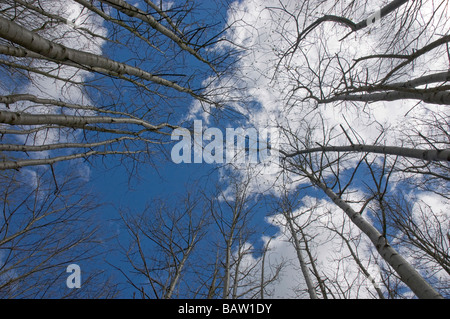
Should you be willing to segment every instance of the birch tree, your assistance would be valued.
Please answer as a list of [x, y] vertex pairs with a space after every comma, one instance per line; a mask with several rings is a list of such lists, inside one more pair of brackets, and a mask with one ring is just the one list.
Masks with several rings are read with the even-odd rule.
[[[380, 255], [394, 270], [405, 284], [420, 298], [443, 298], [419, 273], [405, 258], [401, 256], [389, 241], [386, 231], [386, 227], [382, 226], [382, 231], [379, 230], [362, 215], [362, 210], [358, 210], [352, 207], [352, 205], [343, 198], [344, 193], [337, 193], [333, 190], [334, 186], [330, 186], [326, 179], [322, 177], [323, 170], [319, 168], [312, 171], [303, 165], [298, 163], [293, 165], [297, 168], [299, 174], [309, 179], [310, 183], [319, 189], [338, 207], [345, 212], [348, 217], [370, 240]], [[368, 198], [366, 205], [370, 200]]]
[[[370, 105], [380, 102], [407, 101], [411, 102], [411, 109], [424, 108], [431, 114], [436, 114], [435, 122], [430, 126], [437, 128], [441, 109], [431, 105], [445, 106], [449, 104], [448, 69], [450, 58], [448, 51], [448, 25], [441, 23], [448, 12], [448, 1], [426, 1], [422, 3], [411, 1], [386, 1], [376, 9], [367, 9], [365, 4], [358, 2], [347, 3], [343, 1], [331, 6], [325, 14], [309, 24], [309, 19], [296, 18], [295, 23], [298, 27], [295, 39], [280, 55], [277, 70], [287, 76], [292, 84], [288, 93], [290, 102], [299, 101], [320, 105], [331, 105], [348, 109], [353, 107], [356, 113], [363, 108], [374, 109]], [[360, 132], [356, 132], [359, 136], [359, 140], [346, 140], [345, 145], [315, 145], [298, 153], [317, 152], [366, 152], [395, 155], [428, 161], [442, 161], [447, 167], [449, 159], [448, 141], [444, 139], [439, 143], [428, 143], [428, 148], [424, 149], [419, 145], [426, 145], [427, 135], [433, 133], [428, 130], [417, 135], [413, 146], [413, 139], [408, 140], [411, 146], [401, 145], [377, 145], [364, 143]], [[310, 39], [323, 36], [327, 27], [349, 32], [342, 38], [328, 40], [316, 46], [311, 45]], [[377, 35], [375, 52], [358, 54], [356, 47], [351, 47], [358, 41], [371, 37], [371, 33]], [[294, 59], [301, 56], [308, 61], [302, 67]], [[435, 67], [429, 68], [426, 64], [434, 60], [439, 60]], [[313, 0], [301, 14], [307, 14], [313, 5]], [[421, 27], [416, 25], [417, 20], [425, 22]], [[293, 13], [287, 12], [291, 19], [295, 19]], [[353, 22], [364, 12], [359, 22]], [[396, 108], [395, 104], [391, 103], [391, 107]], [[427, 121], [423, 118], [417, 121]]]
[[[319, 274], [316, 270], [316, 266], [314, 261], [311, 257], [307, 260], [306, 256], [312, 257], [312, 253], [308, 248], [308, 239], [305, 235], [305, 229], [309, 223], [298, 225], [296, 220], [298, 215], [293, 213], [296, 208], [296, 203], [300, 197], [297, 193], [291, 194], [285, 189], [277, 204], [277, 208], [285, 218], [286, 226], [291, 237], [291, 241], [296, 253], [298, 262], [300, 266], [301, 274], [304, 279], [310, 299], [319, 299], [317, 290], [319, 286], [322, 293], [322, 298], [327, 299], [327, 294]], [[314, 211], [315, 207], [309, 207], [308, 211]], [[316, 285], [313, 277], [315, 274], [318, 284]], [[300, 214], [306, 214], [309, 212], [300, 212]]]
[[255, 204], [251, 201], [249, 193], [249, 178], [243, 184], [239, 185], [236, 178], [230, 184], [229, 190], [219, 189], [218, 195], [208, 195], [209, 199], [212, 215], [220, 235], [218, 239], [218, 245], [221, 255], [222, 280], [221, 295], [221, 299], [237, 298], [237, 291], [240, 283], [239, 276], [243, 275], [246, 269], [241, 269], [240, 263], [245, 255], [250, 253], [249, 247], [244, 246], [251, 234], [247, 224], [251, 221], [251, 216], [254, 212]]
[[[256, 127], [276, 125], [282, 133], [280, 148], [282, 159], [281, 173], [274, 178], [262, 176], [261, 180], [276, 185], [283, 174], [290, 175], [292, 182], [289, 189], [313, 189], [338, 211], [346, 213], [346, 221], [361, 232], [361, 237], [370, 241], [380, 268], [387, 268], [385, 279], [389, 292], [377, 290], [375, 297], [412, 297], [396, 288], [407, 286], [420, 298], [441, 298], [440, 292], [444, 293], [410, 257], [395, 237], [401, 232], [389, 222], [391, 196], [401, 194], [397, 187], [411, 194], [411, 200], [415, 201], [420, 197], [415, 191], [424, 190], [434, 192], [443, 198], [448, 198], [449, 148], [448, 129], [448, 69], [450, 58], [448, 47], [448, 2], [440, 0], [416, 1], [312, 1], [295, 2], [246, 0], [234, 3], [231, 11], [229, 25], [233, 26], [227, 36], [240, 54], [239, 69], [235, 72], [236, 95], [250, 99], [248, 110], [244, 101], [233, 106], [246, 115], [247, 123]], [[361, 263], [356, 239], [338, 231], [334, 233], [348, 249], [351, 258], [362, 274], [369, 278], [365, 263]], [[290, 223], [291, 232], [299, 235], [301, 226]], [[352, 196], [354, 193], [361, 197], [355, 202]], [[289, 210], [283, 210], [292, 221]], [[342, 296], [351, 295], [346, 290]]]
[[[440, 294], [411, 264], [401, 252], [401, 245], [395, 247], [388, 238], [388, 197], [390, 180], [407, 181], [419, 185], [430, 175], [440, 181], [420, 188], [434, 189], [444, 198], [448, 197], [449, 141], [443, 129], [449, 123], [440, 117], [447, 112], [449, 90], [448, 85], [448, 23], [443, 23], [448, 15], [448, 1], [386, 1], [371, 5], [359, 1], [343, 2], [328, 5], [309, 0], [293, 11], [289, 5], [272, 7], [268, 10], [283, 21], [277, 31], [284, 34], [285, 44], [273, 50], [279, 57], [271, 75], [274, 86], [284, 83], [284, 109], [291, 117], [286, 116], [287, 125], [282, 120], [280, 125], [285, 132], [285, 145], [281, 152], [285, 160], [283, 169], [290, 173], [302, 176], [345, 213], [348, 217], [371, 241], [379, 254], [400, 279], [420, 298], [441, 298]], [[354, 184], [367, 184], [366, 176], [372, 177], [371, 194], [358, 206], [346, 200], [346, 195]], [[375, 228], [361, 213], [372, 204], [378, 223]], [[404, 123], [394, 123], [389, 117], [389, 110], [401, 110], [405, 119]], [[292, 115], [300, 117], [292, 122]], [[363, 125], [362, 117], [368, 119]], [[383, 112], [387, 112], [386, 116], [379, 116]], [[376, 178], [375, 171], [380, 171]]]
[[6, 0], [0, 6], [0, 61], [2, 82], [0, 96], [0, 131], [2, 138], [1, 152], [6, 156], [0, 165], [0, 169], [17, 169], [28, 166], [47, 165], [62, 161], [95, 156], [116, 155], [130, 159], [132, 165], [144, 159], [151, 160], [160, 150], [156, 147], [167, 142], [172, 129], [183, 124], [179, 120], [180, 109], [185, 111], [194, 99], [202, 104], [214, 104], [212, 95], [208, 94], [207, 83], [200, 83], [211, 74], [219, 74], [223, 68], [219, 63], [227, 58], [208, 51], [208, 47], [218, 41], [216, 31], [204, 21], [196, 20], [196, 5], [190, 2], [168, 5], [162, 2], [142, 1], [131, 3], [123, 0], [103, 1], [72, 0], [68, 2], [33, 0]]
[[405, 245], [416, 263], [416, 267], [427, 273], [432, 280], [434, 285], [441, 291], [443, 295], [448, 295], [448, 291], [449, 287], [447, 278], [449, 274], [449, 261], [450, 263], [448, 230], [450, 226], [449, 216], [438, 207], [434, 207], [423, 200], [415, 203], [410, 203], [405, 196], [399, 196], [389, 199], [386, 209], [389, 213], [389, 218], [388, 223], [394, 228], [399, 230], [396, 238]]
[[276, 205], [273, 209], [282, 216], [279, 223], [291, 243], [296, 254], [297, 268], [297, 279], [300, 283], [299, 288], [295, 288], [296, 295], [300, 298], [304, 297], [306, 291], [308, 298], [313, 299], [385, 298], [386, 287], [382, 286], [380, 279], [382, 275], [378, 268], [377, 256], [368, 254], [367, 242], [364, 241], [363, 234], [346, 218], [342, 219], [339, 213], [332, 203], [319, 198], [319, 194], [314, 197], [304, 194], [313, 192], [311, 185], [305, 185], [294, 191], [290, 190], [287, 181], [280, 197], [275, 199]]

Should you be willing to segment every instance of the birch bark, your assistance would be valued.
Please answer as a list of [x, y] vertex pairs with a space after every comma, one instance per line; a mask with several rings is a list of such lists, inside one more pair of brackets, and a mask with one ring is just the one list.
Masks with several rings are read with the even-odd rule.
[[405, 284], [415, 293], [418, 298], [425, 299], [444, 299], [399, 253], [390, 245], [385, 237], [371, 224], [348, 204], [323, 183], [314, 178], [311, 174], [306, 173], [311, 182], [319, 187], [338, 207], [342, 209], [351, 220], [371, 241], [381, 256], [397, 273]]
[[292, 153], [288, 153], [281, 151], [286, 157], [293, 157], [298, 155], [307, 154], [318, 152], [352, 152], [373, 153], [387, 155], [392, 155], [412, 158], [430, 161], [450, 161], [450, 149], [434, 150], [417, 149], [393, 146], [381, 146], [371, 145], [353, 144], [355, 145], [341, 146], [324, 146], [302, 150]]
[[133, 76], [164, 86], [172, 88], [183, 93], [187, 93], [196, 98], [202, 100], [206, 100], [188, 88], [183, 87], [175, 83], [150, 73], [139, 68], [128, 65], [105, 57], [82, 51], [70, 48], [46, 39], [35, 33], [19, 25], [0, 16], [0, 37], [6, 39], [31, 51], [54, 61], [71, 64], [73, 63], [93, 68], [100, 72], [103, 70], [108, 74], [112, 72], [119, 75], [126, 75]]

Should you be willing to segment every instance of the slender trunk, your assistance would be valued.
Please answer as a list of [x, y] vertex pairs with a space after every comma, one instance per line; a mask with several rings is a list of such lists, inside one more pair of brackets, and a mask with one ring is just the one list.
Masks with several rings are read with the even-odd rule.
[[215, 297], [216, 285], [217, 278], [219, 273], [219, 269], [220, 257], [219, 251], [217, 251], [216, 257], [216, 261], [214, 267], [214, 269], [210, 286], [209, 285], [207, 299], [212, 299]]
[[393, 101], [409, 99], [420, 100], [431, 104], [446, 105], [450, 105], [450, 94], [448, 91], [426, 92], [411, 92], [392, 91], [388, 92], [384, 92], [367, 94], [348, 94], [338, 95], [328, 99], [321, 100], [318, 102], [322, 104], [329, 103], [339, 101], [353, 101], [364, 102], [387, 101]]
[[261, 263], [261, 267], [260, 286], [260, 299], [264, 299], [264, 294], [265, 268], [265, 264], [266, 254], [268, 250], [268, 248], [272, 239], [271, 237], [265, 246], [262, 257]]
[[183, 256], [182, 260], [176, 268], [175, 276], [174, 277], [171, 282], [168, 290], [165, 297], [166, 299], [170, 299], [172, 296], [176, 286], [181, 276], [182, 271], [187, 260], [192, 250], [193, 246], [190, 246], [186, 252]]
[[[320, 276], [319, 270], [318, 269], [316, 265], [316, 261], [313, 256], [309, 247], [308, 242], [309, 241], [304, 240], [305, 250], [308, 256], [310, 262], [311, 268], [311, 270], [318, 283], [322, 296], [323, 299], [328, 299], [328, 297], [325, 285], [325, 280], [323, 280]], [[300, 227], [300, 232], [303, 238], [305, 237], [305, 234], [304, 234], [302, 229]]]
[[437, 73], [424, 76], [416, 78], [415, 79], [404, 82], [398, 82], [390, 84], [388, 84], [388, 86], [396, 88], [413, 88], [424, 85], [442, 82], [446, 82], [450, 81], [450, 71], [445, 71], [443, 72]]
[[234, 274], [233, 282], [233, 286], [231, 295], [232, 299], [237, 299], [238, 297], [238, 290], [239, 286], [238, 286], [240, 278], [239, 277], [239, 272], [242, 259], [245, 254], [245, 250], [241, 252], [242, 246], [241, 239], [239, 243], [239, 244], [237, 260], [233, 262]]
[[84, 153], [80, 153], [49, 158], [22, 160], [0, 161], [0, 170], [14, 169], [18, 170], [21, 168], [29, 166], [51, 165], [58, 162], [90, 157], [93, 156], [118, 155], [130, 156], [145, 153], [146, 151], [112, 151], [89, 151]]
[[155, 131], [161, 128], [172, 125], [164, 124], [155, 126], [143, 120], [132, 118], [125, 118], [101, 116], [79, 116], [55, 114], [36, 114], [21, 112], [13, 112], [0, 110], [0, 123], [3, 123], [13, 125], [39, 125], [52, 124], [70, 127], [82, 128], [87, 125], [92, 124], [133, 124], [140, 125], [149, 130]]
[[[386, 16], [392, 12], [396, 10], [410, 0], [395, 0], [393, 1], [392, 1], [381, 9], [379, 13], [379, 17], [380, 19]], [[356, 24], [355, 27], [354, 31], [357, 31], [362, 29], [366, 27], [370, 24], [370, 19], [366, 19]]]
[[109, 145], [129, 140], [129, 141], [138, 140], [138, 138], [126, 137], [119, 137], [121, 138], [112, 139], [94, 143], [61, 143], [55, 144], [33, 145], [26, 145], [4, 144], [0, 144], [0, 151], [27, 152], [39, 152], [51, 150], [55, 150], [65, 148], [69, 149], [74, 148], [84, 148], [89, 149], [101, 146]]
[[154, 75], [141, 69], [100, 56], [91, 53], [69, 48], [46, 39], [31, 31], [7, 19], [0, 17], [0, 37], [10, 41], [27, 49], [45, 57], [50, 60], [63, 63], [78, 64], [82, 66], [86, 66], [92, 68], [101, 73], [112, 73], [120, 75], [124, 74], [137, 77], [141, 79], [150, 81], [160, 85], [170, 87], [181, 92], [187, 93], [198, 99], [203, 99], [190, 89], [183, 87], [175, 83]]
[[343, 210], [352, 221], [372, 242], [381, 256], [396, 272], [404, 283], [415, 293], [417, 297], [424, 299], [444, 299], [392, 246], [390, 246], [386, 238], [382, 236], [380, 232], [349, 205], [323, 183], [314, 178], [313, 176], [307, 173], [308, 177], [311, 181], [313, 183], [323, 190], [330, 199], [339, 207]]
[[285, 214], [286, 219], [287, 219], [290, 231], [296, 252], [298, 260], [300, 264], [301, 270], [305, 280], [307, 287], [308, 292], [311, 299], [319, 299], [312, 281], [302, 253], [300, 243], [295, 229], [292, 220], [288, 212], [288, 214]]
[[[338, 23], [347, 27], [352, 30], [350, 34], [365, 28], [371, 24], [375, 22], [374, 19], [381, 19], [397, 9], [407, 2], [409, 0], [395, 0], [390, 3], [376, 12], [371, 15], [367, 18], [363, 20], [358, 23], [356, 23], [349, 19], [344, 17], [333, 15], [325, 15], [318, 19], [299, 34], [295, 47], [294, 52], [298, 46], [300, 40], [304, 38], [308, 34], [319, 25], [325, 22], [333, 22]], [[345, 39], [349, 34], [344, 37]]]
[[230, 284], [230, 280], [231, 254], [231, 240], [227, 240], [226, 245], [226, 251], [225, 270], [224, 278], [223, 293], [223, 299], [228, 299], [229, 290]]

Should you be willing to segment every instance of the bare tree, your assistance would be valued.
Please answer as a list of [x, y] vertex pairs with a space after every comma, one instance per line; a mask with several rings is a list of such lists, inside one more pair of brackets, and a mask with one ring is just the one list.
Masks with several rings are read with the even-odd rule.
[[281, 196], [276, 200], [277, 206], [275, 210], [283, 215], [283, 221], [281, 225], [285, 230], [291, 242], [296, 253], [301, 275], [303, 279], [305, 289], [311, 299], [346, 298], [384, 298], [384, 287], [380, 287], [379, 274], [377, 267], [376, 256], [368, 258], [366, 251], [368, 246], [364, 243], [360, 232], [355, 231], [355, 226], [348, 220], [339, 218], [339, 214], [335, 212], [332, 204], [317, 198], [309, 198], [305, 194], [307, 190], [311, 191], [311, 186], [306, 186], [293, 190], [285, 186], [281, 192]]
[[[116, 296], [119, 291], [113, 282], [108, 280], [109, 275], [97, 267], [108, 250], [104, 244], [108, 239], [102, 232], [93, 212], [99, 207], [100, 203], [87, 193], [84, 186], [76, 175], [55, 179], [50, 170], [42, 171], [36, 172], [30, 171], [2, 173], [0, 177], [2, 212], [0, 222], [0, 295], [4, 298], [108, 298]], [[82, 272], [81, 289], [69, 289], [66, 285], [66, 267], [73, 263], [80, 265]]]
[[[412, 129], [399, 145], [390, 145], [380, 138], [375, 144], [365, 142], [360, 133], [349, 127], [355, 137], [344, 142], [340, 140], [338, 145], [322, 145], [317, 143], [295, 153], [287, 152], [283, 155], [290, 156], [312, 152], [362, 152], [391, 155], [423, 160], [427, 162], [442, 161], [442, 165], [448, 168], [449, 156], [448, 139], [433, 140], [430, 128], [442, 126], [443, 121], [439, 120], [440, 110], [432, 105], [449, 105], [449, 88], [447, 84], [449, 79], [448, 64], [450, 60], [448, 53], [448, 25], [442, 23], [448, 10], [448, 1], [427, 1], [419, 3], [412, 1], [391, 1], [377, 11], [367, 13], [362, 1], [354, 1], [346, 7], [342, 4], [338, 3], [329, 10], [342, 15], [325, 14], [308, 25], [309, 7], [297, 15], [282, 7], [273, 10], [282, 11], [288, 19], [294, 19], [298, 28], [296, 38], [288, 48], [282, 52], [274, 76], [287, 76], [293, 85], [287, 93], [290, 106], [300, 100], [304, 105], [311, 103], [316, 106], [326, 105], [346, 109], [353, 108], [356, 113], [365, 112], [366, 108], [376, 110], [376, 102], [408, 101], [417, 103], [411, 107], [410, 111], [415, 108], [426, 108], [431, 117], [431, 121], [425, 118], [417, 119], [418, 124], [428, 128], [414, 134]], [[362, 40], [372, 33], [373, 41], [377, 41], [377, 51], [370, 54], [360, 53], [354, 45], [355, 41], [346, 39], [332, 39], [337, 41], [339, 49], [332, 53], [327, 41], [312, 42], [309, 38], [323, 37], [324, 33], [332, 31], [325, 26], [349, 27], [355, 40]], [[433, 70], [429, 70], [423, 61], [432, 61], [440, 56], [449, 57], [448, 61], [438, 65]], [[362, 11], [364, 18], [361, 22], [355, 23], [344, 15], [361, 15]], [[419, 26], [414, 19], [419, 19], [425, 23]], [[376, 22], [371, 20], [376, 14], [378, 13]], [[308, 1], [313, 8], [315, 1]]]
[[[287, 168], [297, 170], [298, 174], [307, 178], [312, 185], [322, 190], [325, 195], [338, 207], [344, 211], [353, 224], [357, 226], [370, 240], [380, 255], [394, 270], [405, 284], [420, 298], [440, 298], [441, 296], [411, 265], [405, 258], [400, 255], [389, 241], [387, 230], [386, 213], [383, 198], [387, 188], [381, 182], [389, 180], [389, 175], [384, 174], [384, 170], [380, 175], [381, 179], [379, 184], [375, 179], [375, 174], [371, 171], [377, 188], [376, 193], [365, 200], [361, 208], [357, 210], [343, 197], [346, 193], [345, 191], [352, 182], [357, 173], [350, 174], [349, 182], [345, 183], [340, 176], [340, 171], [339, 167], [344, 160], [339, 156], [331, 162], [329, 157], [319, 156], [299, 159], [298, 157], [296, 161], [289, 161]], [[378, 199], [378, 206], [377, 210], [380, 216], [381, 232], [362, 216], [362, 213], [368, 204], [374, 200]], [[334, 179], [333, 186], [330, 186], [330, 174], [334, 174]], [[368, 162], [365, 155], [359, 163]], [[369, 169], [372, 170], [372, 166], [368, 165]], [[354, 171], [358, 170], [359, 164]], [[331, 171], [326, 173], [327, 168]], [[337, 191], [332, 189], [337, 187]]]
[[0, 164], [0, 169], [16, 169], [27, 166], [46, 165], [61, 161], [107, 155], [118, 155], [130, 158], [133, 165], [142, 159], [151, 160], [153, 155], [159, 152], [156, 147], [170, 141], [169, 136], [172, 129], [183, 124], [178, 118], [180, 105], [187, 106], [193, 99], [203, 104], [215, 104], [212, 95], [208, 96], [206, 84], [196, 84], [207, 78], [209, 74], [219, 74], [227, 54], [220, 56], [206, 49], [219, 41], [213, 26], [194, 18], [196, 6], [189, 1], [168, 7], [149, 1], [140, 1], [136, 6], [123, 0], [100, 1], [72, 0], [68, 2], [33, 0], [6, 0], [0, 6], [0, 54], [1, 76], [12, 80], [1, 84], [0, 103], [4, 106], [0, 110], [0, 131], [3, 142], [1, 151], [9, 155]]
[[[281, 4], [267, 9], [281, 21], [276, 29], [284, 43], [272, 49], [279, 56], [270, 75], [273, 86], [283, 91], [279, 94], [284, 97], [284, 120], [279, 120], [285, 142], [280, 152], [283, 156], [283, 168], [286, 173], [301, 176], [304, 183], [309, 183], [324, 193], [370, 240], [380, 255], [399, 278], [420, 298], [442, 298], [436, 289], [412, 265], [399, 244], [395, 246], [393, 235], [400, 228], [389, 229], [389, 199], [391, 180], [406, 181], [419, 185], [427, 178], [436, 182], [422, 187], [448, 197], [449, 140], [444, 128], [449, 124], [440, 115], [449, 103], [448, 70], [448, 29], [448, 1], [385, 1], [377, 11], [363, 1], [329, 4], [318, 1], [308, 1], [296, 6]], [[376, 114], [389, 107], [396, 108], [395, 101], [402, 101], [411, 106], [402, 114], [407, 120], [396, 127], [389, 127], [389, 120], [380, 123]], [[347, 200], [352, 187], [360, 189], [366, 187], [369, 194], [357, 204]], [[367, 208], [371, 209], [377, 221], [373, 226], [362, 214]], [[360, 117], [368, 120], [365, 126], [358, 122]], [[354, 250], [353, 259], [358, 260]]]
[[206, 234], [208, 229], [208, 218], [198, 198], [189, 193], [185, 198], [177, 202], [170, 203], [163, 200], [155, 201], [141, 214], [121, 213], [123, 222], [129, 235], [129, 246], [123, 246], [123, 252], [127, 260], [127, 265], [132, 267], [130, 272], [126, 267], [115, 266], [127, 279], [128, 283], [134, 287], [142, 298], [170, 299], [176, 297], [190, 298], [191, 288], [188, 282], [185, 282], [184, 277], [191, 278], [197, 268], [201, 266], [192, 261], [195, 250]]
[[240, 282], [238, 278], [243, 270], [239, 266], [241, 259], [249, 252], [245, 245], [250, 236], [250, 232], [248, 225], [254, 212], [255, 204], [251, 202], [249, 191], [249, 178], [240, 185], [236, 179], [230, 183], [230, 188], [226, 190], [220, 189], [217, 195], [209, 196], [210, 207], [214, 221], [219, 231], [219, 244], [220, 249], [223, 253], [222, 268], [223, 272], [222, 287], [222, 299], [237, 298], [237, 289]]
[[[256, 229], [252, 224], [258, 209], [259, 203], [252, 193], [251, 184], [253, 176], [244, 171], [245, 177], [243, 181], [238, 173], [230, 172], [226, 182], [226, 186], [220, 186], [215, 194], [205, 194], [214, 223], [212, 230], [217, 233], [212, 244], [216, 245], [217, 258], [209, 290], [212, 296], [224, 299], [253, 298], [269, 295], [268, 286], [277, 280], [284, 266], [283, 261], [274, 263], [265, 258], [271, 253], [267, 242], [261, 250], [255, 248], [253, 242], [255, 234], [262, 234], [263, 229]], [[252, 256], [260, 256], [255, 258]]]
[[389, 213], [389, 218], [388, 223], [392, 228], [400, 230], [396, 236], [403, 245], [407, 246], [411, 256], [413, 256], [413, 260], [418, 261], [417, 266], [425, 273], [427, 273], [430, 280], [444, 296], [448, 295], [448, 291], [449, 287], [447, 278], [450, 274], [449, 235], [450, 224], [449, 217], [441, 208], [431, 206], [422, 200], [418, 200], [413, 204], [400, 194], [395, 198], [391, 198], [387, 203], [387, 209]]
[[[286, 227], [288, 230], [291, 237], [291, 241], [296, 253], [301, 272], [306, 284], [308, 294], [311, 299], [320, 299], [316, 290], [318, 286], [320, 287], [324, 298], [326, 298], [326, 293], [320, 276], [316, 271], [316, 266], [314, 260], [311, 257], [308, 263], [305, 257], [305, 251], [310, 258], [313, 253], [308, 249], [308, 245], [307, 241], [309, 240], [305, 235], [304, 229], [307, 227], [310, 222], [307, 217], [306, 223], [299, 225], [297, 221], [299, 215], [308, 214], [314, 215], [310, 212], [315, 210], [315, 207], [308, 207], [306, 212], [294, 213], [298, 205], [299, 195], [296, 191], [294, 194], [289, 194], [286, 188], [282, 190], [283, 193], [278, 201], [277, 208], [284, 217], [286, 223]], [[313, 275], [314, 273], [319, 284], [316, 285], [313, 279]], [[311, 274], [311, 269], [313, 269], [313, 274]]]
[[[448, 110], [450, 103], [449, 3], [444, 0], [385, 0], [378, 9], [366, 1], [334, 2], [312, 0], [294, 4], [279, 2], [274, 6], [265, 6], [275, 28], [267, 32], [267, 43], [277, 35], [280, 41], [262, 48], [275, 59], [240, 71], [250, 78], [258, 72], [277, 96], [278, 109], [270, 105], [270, 118], [274, 114], [283, 134], [281, 175], [297, 179], [294, 186], [284, 184], [275, 211], [281, 212], [300, 267], [309, 298], [345, 298], [361, 290], [356, 277], [342, 273], [341, 267], [349, 262], [375, 289], [373, 297], [402, 298], [405, 285], [419, 298], [441, 298], [448, 295], [448, 276], [448, 263], [448, 217], [422, 201], [416, 191], [425, 191], [439, 197], [448, 206], [450, 148]], [[67, 2], [73, 10], [67, 10], [56, 0], [5, 0], [0, 5], [0, 77], [10, 80], [0, 83], [0, 171], [43, 165], [48, 166], [53, 180], [58, 181], [54, 168], [56, 162], [117, 154], [134, 168], [141, 161], [149, 162], [168, 144], [171, 131], [181, 125], [180, 112], [193, 102], [207, 113], [214, 106], [222, 107], [225, 100], [250, 116], [253, 104], [240, 99], [247, 88], [241, 81], [222, 76], [227, 68], [230, 54], [226, 45], [219, 50], [209, 50], [219, 41], [227, 41], [224, 31], [199, 18], [191, 1], [167, 3], [144, 0], [133, 3], [123, 0], [72, 0]], [[271, 284], [278, 278], [283, 266], [270, 264], [270, 240], [259, 252], [251, 245], [256, 231], [250, 225], [259, 206], [252, 187], [254, 172], [238, 170], [238, 176], [228, 176], [227, 187], [221, 186], [201, 199], [196, 196], [167, 205], [168, 200], [153, 203], [141, 214], [122, 212], [122, 219], [129, 235], [130, 245], [124, 245], [125, 255], [134, 272], [117, 267], [143, 298], [205, 297], [210, 298], [266, 297]], [[316, 259], [312, 226], [320, 216], [318, 206], [304, 207], [298, 212], [300, 198], [306, 190], [319, 192], [329, 205], [346, 214], [344, 223], [331, 221], [320, 229], [331, 233], [344, 255], [337, 257], [335, 276], [327, 276]], [[36, 187], [32, 218], [11, 222], [17, 211], [4, 209], [3, 242], [12, 254], [5, 257], [7, 262], [13, 261], [22, 237], [40, 221], [57, 215], [50, 206], [34, 211], [43, 202]], [[21, 281], [13, 269], [5, 266], [7, 294], [14, 294], [14, 281]], [[368, 267], [373, 264], [380, 268], [383, 287], [377, 286]], [[363, 259], [360, 247], [365, 240], [373, 247], [368, 261]], [[393, 125], [389, 114], [380, 118], [379, 112], [397, 111], [403, 118]], [[259, 53], [259, 48], [236, 46], [245, 53], [237, 58]], [[51, 231], [42, 244], [50, 245], [58, 240]], [[60, 182], [56, 182], [55, 199], [61, 200]], [[410, 204], [403, 198], [408, 190], [412, 194]], [[43, 229], [62, 224], [51, 220]], [[3, 207], [9, 207], [7, 190]], [[262, 115], [248, 117], [260, 122]], [[17, 207], [26, 206], [29, 196], [21, 203]], [[196, 253], [201, 245], [205, 256]]]

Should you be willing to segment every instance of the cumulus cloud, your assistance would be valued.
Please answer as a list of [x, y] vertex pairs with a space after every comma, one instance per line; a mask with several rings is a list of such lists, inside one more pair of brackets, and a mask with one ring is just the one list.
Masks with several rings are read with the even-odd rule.
[[[340, 62], [349, 64], [357, 58], [374, 54], [382, 54], [385, 47], [383, 39], [386, 35], [382, 25], [373, 25], [371, 32], [360, 35], [353, 35], [341, 40], [349, 29], [334, 23], [324, 23], [313, 31], [310, 37], [313, 42], [306, 40], [293, 56], [284, 56], [294, 45], [299, 31], [324, 14], [341, 14], [343, 3], [338, 4], [318, 1], [314, 11], [309, 12], [303, 5], [293, 1], [283, 3], [283, 7], [276, 1], [247, 0], [232, 3], [228, 15], [229, 28], [226, 36], [237, 50], [241, 52], [236, 73], [233, 79], [228, 78], [220, 79], [216, 87], [229, 87], [231, 82], [237, 88], [235, 92], [227, 91], [234, 102], [236, 92], [259, 103], [260, 108], [252, 108], [246, 112], [250, 123], [257, 127], [267, 125], [288, 126], [293, 132], [304, 122], [313, 123], [331, 128], [341, 125], [358, 133], [361, 139], [369, 144], [380, 136], [380, 127], [393, 133], [382, 136], [386, 144], [397, 144], [402, 141], [401, 133], [403, 128], [411, 125], [425, 114], [422, 107], [414, 108], [415, 101], [382, 102], [374, 103], [369, 106], [360, 105], [343, 107], [337, 104], [325, 104], [319, 105], [303, 100], [307, 92], [300, 89], [294, 90], [299, 81], [313, 85], [314, 81], [306, 82], [315, 76], [306, 65], [310, 65], [312, 70], [320, 70], [326, 66], [320, 58], [328, 58], [340, 54], [342, 60], [330, 59], [327, 72], [321, 74], [323, 82], [333, 84], [333, 77], [338, 71]], [[448, 59], [445, 54], [437, 54], [430, 57], [425, 57], [405, 72], [404, 79], [422, 75], [429, 71], [448, 69]], [[373, 78], [378, 76], [376, 69], [380, 66], [367, 61], [354, 71]], [[440, 30], [444, 35], [450, 25], [448, 21], [441, 25], [425, 30], [429, 39], [436, 39]], [[360, 6], [358, 10], [351, 11], [355, 20], [368, 16], [376, 7], [374, 3], [370, 6]], [[433, 13], [432, 2], [427, 1], [420, 21], [411, 21], [419, 26]], [[235, 107], [240, 113], [247, 111], [237, 103], [231, 103], [228, 107]], [[414, 40], [417, 35], [408, 33], [405, 42]], [[315, 140], [320, 140], [322, 136], [316, 136]], [[446, 14], [440, 11], [436, 14]], [[346, 141], [344, 136], [341, 141]]]

